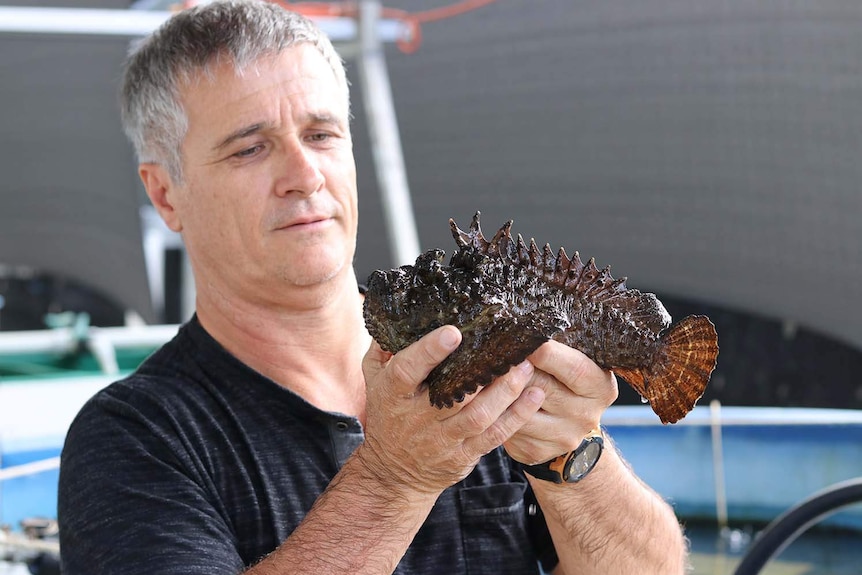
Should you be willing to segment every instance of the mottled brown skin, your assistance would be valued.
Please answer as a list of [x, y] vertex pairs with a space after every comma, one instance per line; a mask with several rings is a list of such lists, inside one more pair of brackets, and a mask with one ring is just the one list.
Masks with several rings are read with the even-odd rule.
[[532, 240], [528, 247], [519, 235], [516, 242], [511, 235], [511, 220], [489, 241], [482, 235], [477, 212], [467, 233], [449, 220], [458, 247], [448, 266], [443, 264], [444, 251], [432, 250], [420, 255], [415, 264], [370, 274], [364, 310], [367, 329], [385, 351], [397, 352], [439, 326], [450, 324], [460, 327], [463, 337], [461, 346], [426, 379], [432, 404], [438, 407], [450, 406], [522, 361], [549, 338], [581, 350], [603, 368], [614, 370], [646, 399], [664, 423], [672, 423], [684, 417], [702, 395], [714, 367], [718, 351], [716, 331], [705, 316], [689, 316], [667, 331], [672, 319], [655, 295], [625, 288], [625, 279], [612, 279], [608, 268], [599, 271], [592, 259], [584, 265], [576, 251], [571, 260], [562, 249], [555, 254], [547, 244], [541, 251]]

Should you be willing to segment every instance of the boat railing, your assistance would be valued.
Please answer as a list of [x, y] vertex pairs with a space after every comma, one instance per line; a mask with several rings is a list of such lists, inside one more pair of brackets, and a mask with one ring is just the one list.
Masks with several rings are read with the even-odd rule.
[[612, 405], [606, 412], [602, 419], [604, 426], [629, 427], [641, 427], [645, 426], [677, 428], [691, 426], [707, 427], [719, 424], [723, 428], [746, 426], [862, 425], [862, 410], [853, 409], [802, 407], [775, 407], [729, 406], [719, 404], [718, 409], [707, 406], [696, 406], [685, 418], [670, 426], [664, 425], [648, 406], [634, 405]]
[[148, 348], [154, 349], [171, 339], [178, 331], [179, 325], [146, 325], [122, 327], [101, 327], [89, 326], [87, 322], [76, 322], [72, 325], [42, 330], [0, 332], [0, 356], [10, 356], [42, 353], [59, 355], [73, 353], [83, 346], [93, 355], [103, 373], [110, 375], [118, 374], [120, 369], [116, 351], [123, 349]]
[[53, 470], [58, 469], [60, 465], [60, 457], [58, 456], [4, 468], [0, 468], [0, 482], [26, 476]]

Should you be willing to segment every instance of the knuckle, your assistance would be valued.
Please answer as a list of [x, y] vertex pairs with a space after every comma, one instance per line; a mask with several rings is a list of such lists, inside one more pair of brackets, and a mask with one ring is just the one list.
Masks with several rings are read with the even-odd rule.
[[495, 381], [494, 386], [497, 391], [503, 393], [506, 397], [510, 401], [518, 397], [524, 389], [529, 381], [529, 379], [524, 372], [520, 370], [517, 366], [513, 366], [507, 373], [499, 377]]
[[590, 363], [588, 359], [585, 356], [577, 361], [571, 361], [566, 364], [566, 368], [564, 373], [565, 381], [573, 383], [577, 382], [587, 377], [589, 373]]
[[514, 431], [507, 425], [502, 422], [497, 422], [489, 427], [486, 431], [485, 435], [488, 442], [492, 445], [492, 449], [504, 443], [513, 435]]
[[468, 428], [474, 430], [481, 431], [486, 429], [492, 425], [495, 419], [484, 404], [480, 402], [474, 401], [463, 411], [466, 419], [465, 423]]
[[419, 350], [421, 357], [421, 361], [426, 365], [428, 370], [431, 369], [442, 361], [446, 357], [440, 355], [437, 349], [431, 345], [421, 345]]
[[516, 366], [506, 375], [503, 378], [505, 384], [503, 387], [509, 397], [513, 399], [519, 396], [528, 382], [528, 380]]
[[486, 436], [491, 443], [495, 446], [501, 445], [514, 436], [516, 432], [524, 426], [535, 412], [535, 409], [531, 408], [522, 402], [517, 402], [505, 415], [490, 425], [486, 431]]
[[395, 382], [404, 382], [408, 381], [412, 382], [415, 378], [413, 374], [415, 370], [412, 364], [411, 358], [407, 355], [397, 355], [388, 365], [390, 378]]
[[425, 379], [433, 368], [441, 362], [443, 358], [438, 356], [433, 347], [426, 341], [420, 341], [397, 353], [389, 364], [392, 377], [399, 381], [417, 382]]
[[445, 350], [441, 350], [434, 337], [429, 334], [425, 336], [407, 348], [410, 358], [412, 362], [418, 370], [422, 370], [425, 375], [445, 358], [448, 354]]

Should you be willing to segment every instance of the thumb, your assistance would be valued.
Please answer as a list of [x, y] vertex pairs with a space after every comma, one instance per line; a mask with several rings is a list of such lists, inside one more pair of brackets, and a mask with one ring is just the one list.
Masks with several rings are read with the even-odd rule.
[[446, 358], [460, 344], [462, 336], [459, 330], [453, 326], [443, 326], [426, 335], [393, 356], [382, 350], [375, 341], [362, 361], [367, 383], [376, 380], [381, 371], [387, 384], [393, 394], [404, 396], [412, 395], [418, 386], [426, 379], [431, 370]]

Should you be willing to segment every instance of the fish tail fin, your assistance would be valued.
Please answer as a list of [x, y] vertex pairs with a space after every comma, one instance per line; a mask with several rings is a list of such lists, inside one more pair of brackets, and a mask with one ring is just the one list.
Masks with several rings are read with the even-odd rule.
[[693, 315], [685, 318], [673, 326], [660, 337], [659, 344], [651, 364], [645, 368], [636, 370], [615, 370], [647, 401], [663, 423], [675, 423], [688, 413], [703, 394], [716, 363], [718, 352], [717, 334], [714, 325], [706, 316]]

